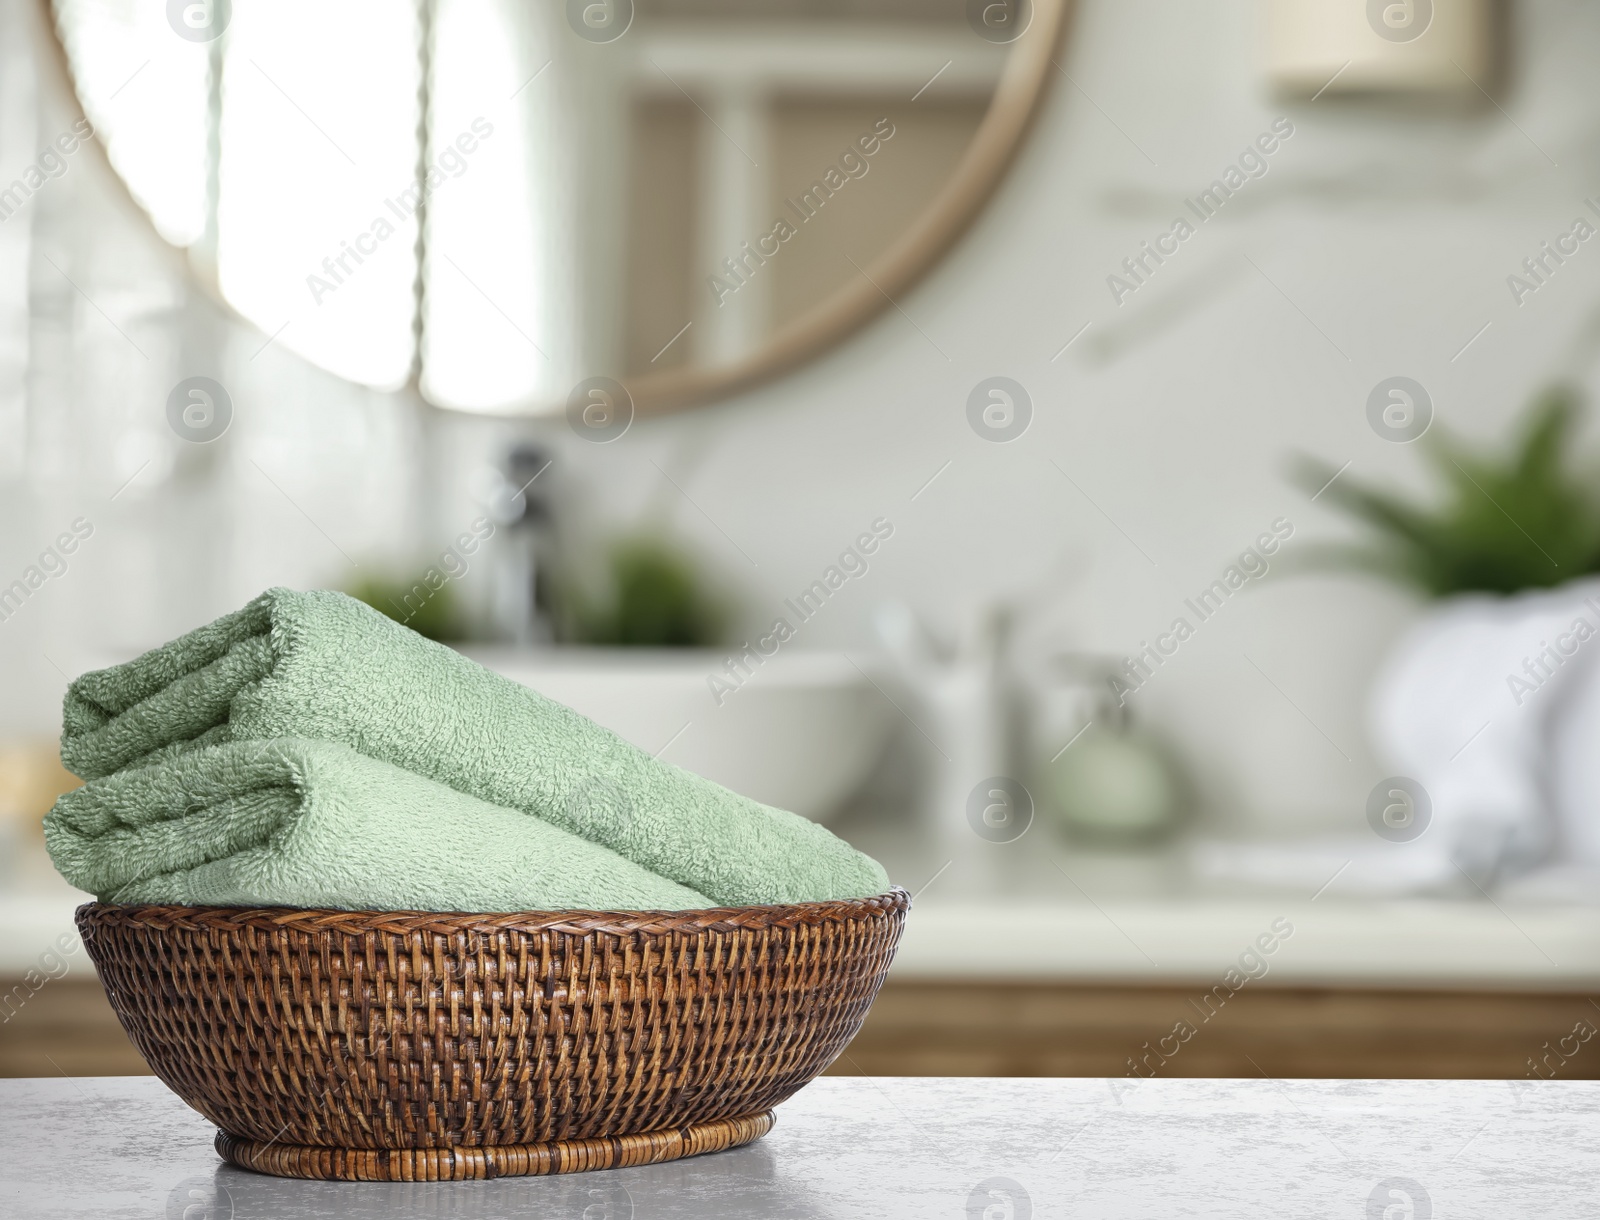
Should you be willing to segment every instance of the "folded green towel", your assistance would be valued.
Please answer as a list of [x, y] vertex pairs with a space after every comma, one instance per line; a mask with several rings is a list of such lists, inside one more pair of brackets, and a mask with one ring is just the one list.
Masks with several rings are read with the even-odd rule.
[[482, 912], [577, 909], [693, 909], [714, 905], [703, 895], [647, 871], [616, 853], [518, 811], [498, 807], [339, 744], [291, 738], [221, 744], [162, 763], [118, 772], [62, 796], [45, 819], [46, 846], [66, 880], [107, 902]]
[[295, 737], [333, 741], [497, 805], [537, 816], [727, 906], [865, 897], [889, 888], [882, 866], [807, 819], [753, 801], [649, 755], [575, 712], [405, 628], [344, 594], [273, 589], [240, 610], [121, 666], [82, 675], [65, 697], [62, 757], [69, 770], [90, 779], [133, 764], [159, 762], [220, 742]]

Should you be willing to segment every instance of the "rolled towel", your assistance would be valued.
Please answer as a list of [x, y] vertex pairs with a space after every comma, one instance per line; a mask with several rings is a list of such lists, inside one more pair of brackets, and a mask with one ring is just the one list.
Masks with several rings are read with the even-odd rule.
[[166, 760], [219, 742], [296, 737], [334, 741], [491, 803], [535, 815], [726, 906], [866, 897], [889, 888], [882, 866], [805, 818], [766, 806], [653, 757], [571, 710], [399, 625], [352, 598], [332, 591], [270, 590], [243, 608], [126, 664], [83, 675], [68, 688], [61, 753], [67, 767], [84, 778], [102, 777], [128, 765]]
[[537, 818], [491, 804], [335, 743], [290, 738], [217, 744], [161, 763], [117, 772], [62, 796], [45, 819], [46, 846], [59, 871], [73, 884], [111, 902], [471, 912], [580, 909], [673, 910], [713, 906], [706, 897]]

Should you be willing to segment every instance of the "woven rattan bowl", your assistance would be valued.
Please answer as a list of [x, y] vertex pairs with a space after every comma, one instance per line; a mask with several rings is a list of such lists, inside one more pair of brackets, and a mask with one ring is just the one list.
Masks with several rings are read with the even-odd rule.
[[660, 1162], [748, 1143], [772, 1128], [771, 1110], [822, 1071], [855, 1035], [886, 974], [910, 903], [905, 891], [862, 900], [692, 911], [458, 915], [88, 904], [79, 909], [77, 923], [120, 1022], [159, 1078], [218, 1127], [217, 1151], [234, 1165], [283, 1176], [362, 1180], [442, 1180], [566, 1172]]

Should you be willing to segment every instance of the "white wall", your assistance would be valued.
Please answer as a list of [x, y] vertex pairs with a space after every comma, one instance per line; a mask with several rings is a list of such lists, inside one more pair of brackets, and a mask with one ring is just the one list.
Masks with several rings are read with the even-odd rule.
[[[707, 410], [638, 425], [620, 443], [592, 447], [557, 427], [533, 429], [559, 447], [573, 511], [624, 524], [662, 499], [677, 504], [675, 522], [745, 592], [748, 625], [763, 624], [878, 515], [897, 526], [867, 579], [853, 583], [802, 631], [808, 646], [866, 646], [873, 606], [900, 597], [952, 628], [987, 600], [1032, 588], [1065, 561], [1070, 580], [1034, 637], [1122, 654], [1167, 625], [1275, 517], [1291, 518], [1299, 541], [1343, 528], [1283, 477], [1285, 457], [1298, 448], [1350, 466], [1350, 474], [1420, 486], [1418, 452], [1377, 438], [1364, 421], [1365, 396], [1377, 380], [1403, 372], [1431, 389], [1440, 421], [1472, 436], [1497, 437], [1540, 384], [1571, 365], [1589, 379], [1600, 249], [1588, 249], [1519, 308], [1504, 284], [1526, 254], [1569, 224], [1600, 184], [1593, 134], [1600, 120], [1592, 78], [1600, 11], [1577, 0], [1522, 0], [1513, 10], [1512, 68], [1497, 109], [1433, 115], [1345, 103], [1273, 104], [1260, 87], [1257, 14], [1252, 0], [1081, 0], [1058, 78], [1021, 159], [972, 233], [931, 277], [855, 339], [792, 377]], [[1378, 656], [1415, 609], [1402, 595], [1348, 578], [1306, 577], [1273, 581], [1228, 604], [1131, 702], [1176, 741], [1202, 781], [1214, 818], [1239, 825], [1356, 822], [1381, 766], [1365, 742], [1362, 697]], [[1104, 280], [1280, 115], [1297, 130], [1256, 180], [1120, 307]], [[348, 569], [307, 522], [286, 508], [272, 517], [272, 545], [211, 556], [232, 573], [225, 588], [348, 580]], [[379, 510], [356, 502], [314, 431], [276, 438], [275, 459], [304, 472], [299, 488], [328, 511], [330, 533], [348, 516], [377, 544], [386, 536]], [[0, 631], [12, 729], [50, 730], [63, 681], [7, 623]], [[965, 397], [981, 377], [1013, 376], [1030, 391], [1037, 415], [1025, 437], [1004, 446], [982, 441], [965, 423]], [[106, 603], [105, 583], [86, 578], [47, 586], [53, 618], [83, 624], [73, 638], [87, 647], [130, 607]], [[458, 419], [434, 442], [456, 475], [481, 462], [512, 428]], [[221, 591], [194, 600], [168, 595], [147, 631], [173, 633], [217, 612]], [[43, 541], [49, 523], [7, 510], [6, 567]], [[443, 533], [468, 514], [460, 477], [446, 478], [438, 512]], [[369, 411], [309, 382], [331, 414]], [[655, 464], [675, 470], [692, 503], [665, 488]], [[1458, 360], [1451, 358], [1486, 321], [1492, 325]], [[1051, 359], [1086, 322], [1092, 327], [1060, 358]]]

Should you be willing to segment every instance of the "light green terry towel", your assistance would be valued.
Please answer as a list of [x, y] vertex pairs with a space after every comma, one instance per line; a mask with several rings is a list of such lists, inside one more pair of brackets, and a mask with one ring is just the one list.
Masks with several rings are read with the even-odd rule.
[[89, 779], [222, 742], [294, 737], [334, 741], [491, 803], [537, 816], [728, 906], [866, 897], [889, 888], [883, 867], [809, 820], [753, 801], [651, 756], [567, 708], [399, 625], [347, 595], [329, 591], [270, 590], [244, 608], [123, 665], [83, 675], [71, 684], [65, 700], [61, 758], [72, 772]]
[[67, 881], [109, 902], [473, 912], [580, 909], [673, 910], [714, 906], [706, 897], [535, 817], [498, 807], [338, 744], [296, 738], [217, 744], [156, 765], [117, 772], [62, 796], [45, 819], [46, 843], [52, 859]]

